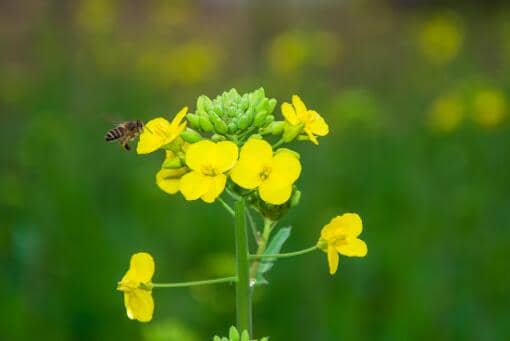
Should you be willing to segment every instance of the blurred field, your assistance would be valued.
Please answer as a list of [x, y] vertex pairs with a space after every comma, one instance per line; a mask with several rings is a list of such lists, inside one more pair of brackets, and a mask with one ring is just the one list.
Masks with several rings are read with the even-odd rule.
[[438, 1], [221, 1], [33, 1], [0, 1], [0, 333], [1, 340], [209, 340], [214, 333], [224, 333], [234, 320], [234, 289], [228, 286], [156, 291], [155, 321], [144, 325], [128, 320], [115, 285], [127, 268], [130, 253], [147, 249], [157, 258], [156, 281], [190, 280], [232, 273], [234, 252], [232, 222], [219, 205], [210, 206], [163, 193], [153, 183], [163, 155], [138, 156], [103, 142], [104, 132], [120, 119], [148, 119], [161, 114], [174, 115], [184, 104], [194, 108], [198, 94], [213, 96], [235, 86], [241, 93], [264, 85], [267, 94], [285, 102], [295, 92], [329, 121], [331, 133], [318, 148], [308, 143], [299, 144], [304, 170], [299, 183], [303, 193], [301, 204], [282, 222], [295, 224], [285, 250], [304, 248], [316, 240], [320, 229], [333, 215], [355, 210], [363, 217], [369, 252], [365, 259], [341, 259], [339, 272], [332, 279], [328, 274], [324, 253], [279, 262], [268, 278], [271, 283], [255, 295], [254, 330], [275, 340], [506, 340], [510, 338], [509, 277], [507, 261], [510, 247], [510, 127], [510, 7], [502, 2], [449, 2], [456, 6], [444, 6]]

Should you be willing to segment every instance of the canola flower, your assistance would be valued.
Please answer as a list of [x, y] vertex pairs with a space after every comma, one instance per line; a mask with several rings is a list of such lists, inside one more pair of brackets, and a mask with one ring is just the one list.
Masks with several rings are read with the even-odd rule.
[[[174, 194], [180, 192], [187, 201], [200, 200], [210, 204], [217, 202], [235, 219], [236, 273], [227, 277], [187, 282], [165, 283], [153, 283], [154, 262], [149, 253], [138, 253], [132, 256], [129, 270], [118, 284], [118, 289], [124, 293], [124, 301], [128, 317], [142, 322], [151, 321], [154, 309], [152, 294], [153, 288], [169, 288], [222, 283], [236, 283], [236, 328], [230, 330], [233, 336], [253, 340], [251, 309], [251, 296], [256, 286], [269, 283], [265, 277], [277, 259], [294, 257], [318, 250], [326, 251], [330, 274], [335, 274], [338, 268], [339, 255], [363, 257], [367, 254], [367, 247], [364, 241], [358, 238], [362, 230], [362, 220], [356, 213], [347, 213], [332, 219], [330, 223], [323, 227], [318, 242], [306, 249], [284, 253], [279, 253], [291, 232], [291, 227], [277, 228], [278, 222], [288, 211], [298, 206], [301, 195], [297, 181], [302, 173], [301, 159], [299, 153], [282, 145], [298, 140], [308, 140], [317, 145], [319, 136], [326, 136], [329, 132], [329, 125], [315, 110], [309, 110], [297, 95], [292, 96], [292, 103], [283, 103], [281, 107], [284, 120], [278, 121], [273, 114], [277, 101], [273, 98], [267, 98], [263, 88], [241, 95], [234, 88], [212, 99], [203, 95], [198, 97], [195, 113], [187, 113], [187, 107], [183, 108], [170, 122], [161, 117], [149, 121], [141, 135], [137, 148], [138, 154], [150, 153], [160, 149], [165, 150], [165, 159], [155, 177], [157, 186], [165, 193]], [[255, 249], [250, 251], [248, 240], [248, 230], [253, 233]], [[261, 216], [258, 221], [252, 217], [252, 212]]]
[[317, 245], [322, 250], [327, 253], [330, 274], [335, 274], [337, 270], [339, 262], [339, 254], [350, 257], [364, 257], [367, 253], [367, 246], [365, 242], [357, 238], [362, 233], [362, 220], [356, 213], [346, 213], [332, 219], [329, 224], [325, 225], [321, 232], [321, 236]]
[[152, 295], [152, 285], [151, 281], [155, 270], [155, 266], [154, 261], [151, 255], [144, 252], [132, 255], [129, 269], [118, 284], [117, 290], [124, 292], [124, 302], [128, 318], [137, 320], [141, 322], [147, 322], [152, 319], [154, 308], [154, 303]]
[[231, 177], [234, 182], [245, 189], [253, 189], [257, 188], [261, 199], [270, 204], [276, 205], [280, 205], [289, 200], [292, 192], [292, 185], [298, 178], [301, 172], [301, 164], [295, 153], [288, 150], [281, 150], [274, 154], [270, 144], [264, 140], [252, 138], [241, 149], [239, 161], [232, 171]]
[[317, 145], [319, 144], [316, 136], [326, 136], [329, 132], [329, 127], [323, 118], [316, 111], [307, 109], [307, 108], [299, 96], [293, 94], [292, 99], [292, 104], [286, 102], [282, 104], [281, 109], [283, 115], [287, 123], [290, 125], [289, 130], [296, 127], [300, 127], [304, 131], [311, 142]]
[[224, 190], [227, 178], [224, 173], [233, 168], [238, 156], [238, 147], [233, 143], [229, 141], [224, 141], [216, 143], [210, 141], [204, 140], [191, 145], [186, 152], [186, 164], [192, 170], [181, 178], [179, 188], [186, 200], [195, 200], [200, 198], [207, 203], [212, 203]]
[[188, 108], [184, 107], [179, 111], [171, 122], [162, 117], [160, 117], [150, 120], [145, 126], [144, 130], [140, 136], [139, 142], [137, 146], [137, 154], [146, 154], [151, 153], [161, 148], [175, 140], [186, 127], [187, 123], [182, 121], [186, 115]]

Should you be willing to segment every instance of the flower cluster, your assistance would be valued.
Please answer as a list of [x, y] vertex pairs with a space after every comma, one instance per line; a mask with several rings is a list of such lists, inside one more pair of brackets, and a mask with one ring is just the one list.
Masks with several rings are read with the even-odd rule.
[[[295, 184], [301, 173], [300, 155], [291, 149], [277, 147], [296, 139], [309, 140], [318, 145], [317, 136], [324, 136], [328, 134], [329, 129], [323, 118], [315, 111], [309, 110], [298, 96], [292, 96], [292, 103], [283, 103], [281, 107], [283, 120], [275, 121], [274, 111], [277, 100], [265, 96], [265, 91], [261, 88], [248, 94], [240, 95], [233, 89], [211, 100], [206, 96], [199, 96], [195, 113], [187, 113], [186, 107], [179, 111], [171, 122], [159, 117], [147, 122], [136, 151], [141, 155], [161, 149], [166, 150], [166, 157], [156, 177], [156, 182], [161, 189], [170, 194], [181, 193], [187, 201], [201, 199], [207, 203], [212, 203], [227, 189], [234, 194], [242, 195], [249, 194], [253, 203], [261, 198], [261, 206], [274, 205], [284, 205], [297, 192]], [[266, 137], [279, 137], [272, 145]]]

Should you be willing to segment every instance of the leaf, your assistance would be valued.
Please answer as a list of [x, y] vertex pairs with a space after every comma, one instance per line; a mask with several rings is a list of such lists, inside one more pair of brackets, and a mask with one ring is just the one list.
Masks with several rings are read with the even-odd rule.
[[[263, 255], [274, 254], [279, 253], [283, 245], [289, 237], [291, 232], [291, 227], [281, 228], [274, 236], [270, 241]], [[273, 266], [276, 260], [275, 258], [270, 258], [261, 260], [259, 265], [257, 271], [255, 279], [255, 284], [267, 284], [268, 282], [263, 275], [270, 270]]]

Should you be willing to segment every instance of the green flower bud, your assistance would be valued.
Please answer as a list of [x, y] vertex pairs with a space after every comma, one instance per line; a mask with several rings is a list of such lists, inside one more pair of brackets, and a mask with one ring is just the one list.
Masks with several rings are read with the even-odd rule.
[[225, 123], [216, 113], [212, 112], [210, 112], [209, 115], [210, 120], [213, 124], [216, 132], [220, 134], [224, 134], [228, 131], [228, 127]]
[[232, 326], [229, 331], [229, 337], [231, 341], [239, 341], [239, 334], [236, 328]]
[[194, 143], [200, 141], [202, 138], [202, 136], [196, 131], [192, 129], [188, 128], [182, 132], [181, 132], [180, 136], [184, 139], [183, 140], [189, 143]]
[[186, 115], [188, 122], [189, 122], [191, 127], [194, 129], [200, 129], [199, 116], [195, 114], [190, 113]]
[[290, 207], [292, 208], [296, 207], [299, 203], [301, 198], [301, 191], [297, 190], [295, 190], [290, 200]]
[[277, 103], [276, 99], [273, 98], [268, 100], [267, 109], [268, 112], [271, 113], [273, 112], [275, 108]]
[[303, 122], [297, 125], [291, 125], [287, 123], [285, 123], [283, 137], [284, 142], [290, 142], [294, 140], [302, 131], [304, 127], [304, 126]]
[[175, 169], [183, 167], [184, 165], [179, 157], [175, 157], [171, 159], [165, 159], [161, 167], [163, 168], [170, 169]]
[[249, 115], [245, 113], [245, 114], [242, 115], [239, 120], [239, 129], [243, 130], [247, 128], [251, 125], [253, 119], [253, 115]]
[[265, 119], [263, 126], [266, 126], [270, 124], [274, 121], [275, 117], [272, 115], [268, 115]]
[[257, 112], [257, 114], [255, 116], [253, 125], [254, 124], [257, 127], [261, 127], [264, 125], [265, 121], [265, 119], [268, 114], [266, 110], [264, 110]]
[[197, 110], [200, 110], [206, 112], [210, 110], [211, 108], [212, 103], [210, 99], [206, 96], [204, 95], [202, 95], [198, 97], [196, 107], [197, 105]]
[[233, 121], [231, 121], [228, 125], [228, 132], [232, 134], [236, 132], [238, 128], [237, 124]]
[[267, 129], [269, 130], [272, 135], [278, 135], [282, 134], [285, 124], [285, 122], [283, 121], [275, 121], [277, 122], [272, 122]]
[[199, 122], [200, 124], [201, 129], [206, 132], [212, 132], [214, 128], [212, 124], [207, 116], [200, 116]]
[[214, 134], [211, 136], [211, 140], [214, 142], [218, 142], [226, 140], [226, 137], [222, 135], [218, 134]]

